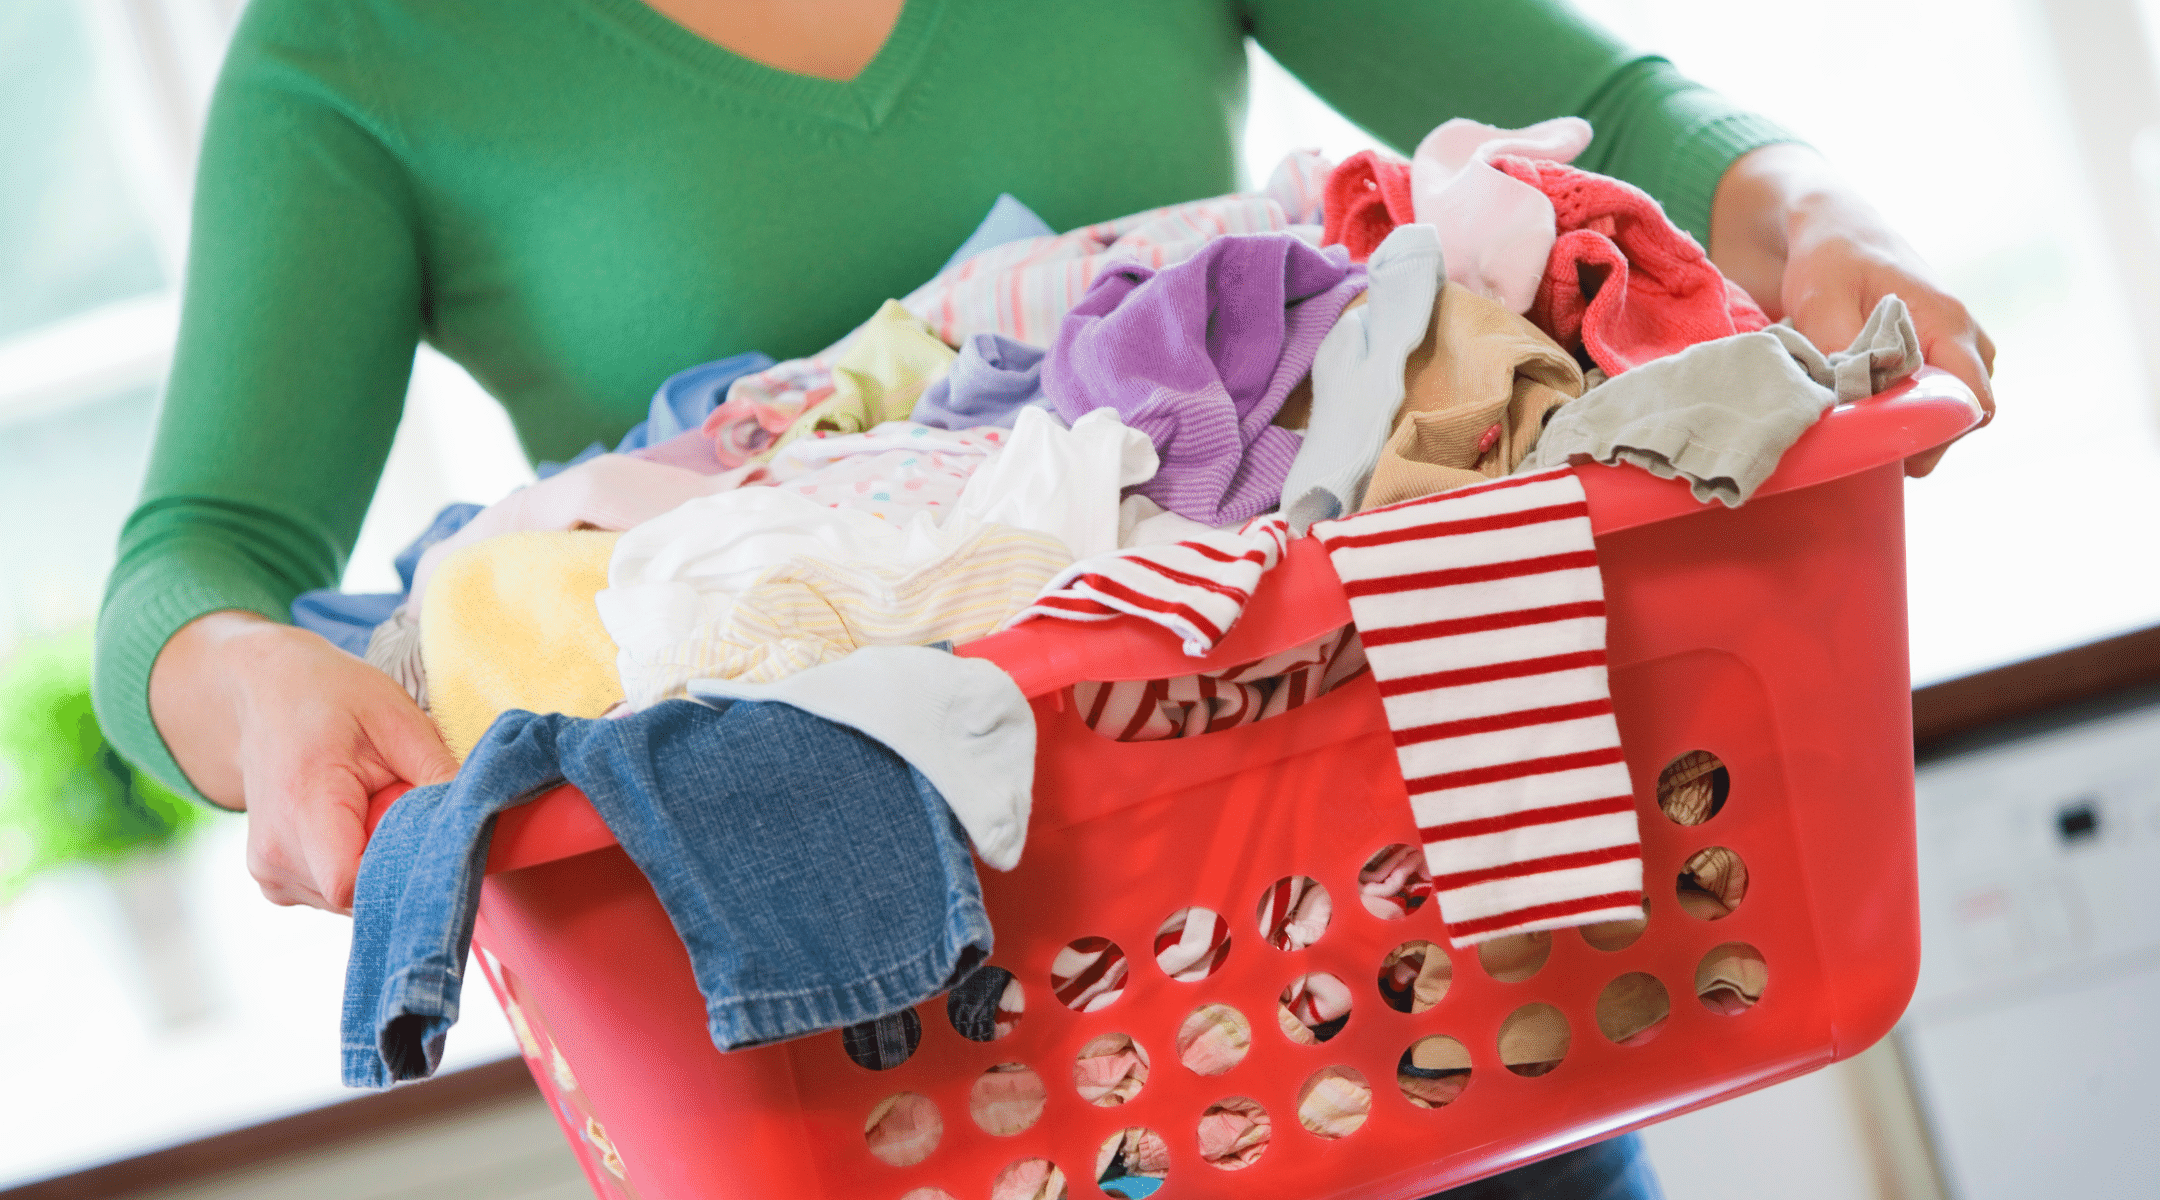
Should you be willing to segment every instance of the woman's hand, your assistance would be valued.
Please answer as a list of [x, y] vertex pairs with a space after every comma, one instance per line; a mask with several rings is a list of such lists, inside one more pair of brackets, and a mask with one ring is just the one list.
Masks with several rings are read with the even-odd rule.
[[[1971, 389], [1983, 408], [1982, 426], [1992, 419], [1996, 405], [1989, 382], [1995, 347], [1961, 302], [1944, 290], [1915, 251], [1811, 149], [1793, 143], [1761, 147], [1737, 159], [1720, 180], [1713, 205], [1710, 256], [1725, 274], [1743, 286], [1773, 319], [1787, 318], [1824, 351], [1841, 350], [1857, 335], [1875, 304], [1884, 294], [1899, 294], [1912, 314], [1926, 362], [1954, 374]], [[1917, 477], [1931, 471], [1947, 447], [1907, 460], [1907, 473]]]
[[350, 912], [359, 859], [365, 847], [364, 817], [369, 796], [394, 781], [423, 785], [449, 779], [458, 769], [428, 718], [391, 678], [311, 633], [249, 613], [224, 611], [197, 618], [170, 639], [154, 664], [150, 682], [151, 715], [182, 770], [212, 802], [249, 812], [248, 868], [270, 901]]

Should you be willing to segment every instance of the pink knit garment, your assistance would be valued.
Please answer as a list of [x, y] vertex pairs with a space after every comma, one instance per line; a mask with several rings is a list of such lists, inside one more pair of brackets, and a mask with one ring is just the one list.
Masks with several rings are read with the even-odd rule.
[[1352, 262], [1364, 263], [1396, 225], [1415, 221], [1410, 163], [1378, 151], [1369, 150], [1356, 153], [1334, 168], [1328, 177], [1323, 200], [1323, 245], [1343, 245], [1349, 252]]
[[1563, 347], [1583, 350], [1611, 376], [1698, 343], [1764, 328], [1771, 322], [1745, 291], [1726, 279], [1691, 236], [1671, 223], [1655, 200], [1632, 184], [1562, 164], [1501, 155], [1491, 160], [1495, 168], [1544, 192], [1553, 204], [1557, 233], [1543, 281], [1526, 316]]

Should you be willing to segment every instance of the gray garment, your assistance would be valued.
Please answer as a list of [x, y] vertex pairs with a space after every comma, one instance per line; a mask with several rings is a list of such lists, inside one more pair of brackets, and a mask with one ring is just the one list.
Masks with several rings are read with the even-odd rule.
[[1393, 229], [1369, 259], [1367, 302], [1344, 313], [1321, 342], [1312, 367], [1312, 410], [1305, 437], [1285, 479], [1281, 510], [1294, 536], [1303, 536], [1314, 522], [1338, 517], [1357, 509], [1404, 398], [1406, 358], [1428, 336], [1445, 265], [1437, 233], [1431, 225], [1405, 223]]
[[1785, 451], [1832, 405], [1869, 396], [1917, 370], [1921, 363], [1916, 333], [1901, 299], [1885, 296], [1849, 349], [1826, 356], [1787, 325], [1701, 343], [1615, 376], [1557, 410], [1517, 473], [1552, 468], [1580, 458], [1608, 464], [1634, 463], [1661, 478], [1687, 478], [1697, 501], [1736, 507], [1747, 500], [1775, 468]]
[[373, 630], [363, 656], [367, 663], [384, 672], [410, 694], [424, 712], [428, 709], [428, 694], [421, 645], [421, 628], [416, 616], [405, 606], [401, 605]]
[[768, 684], [722, 679], [692, 679], [687, 688], [694, 700], [776, 701], [856, 730], [886, 745], [923, 775], [942, 794], [986, 865], [1010, 871], [1020, 859], [1031, 809], [1036, 737], [1033, 710], [1013, 680], [993, 663], [924, 646], [872, 646]]
[[1768, 331], [1779, 337], [1813, 380], [1835, 391], [1837, 403], [1850, 403], [1878, 393], [1918, 370], [1924, 364], [1915, 326], [1903, 301], [1894, 294], [1882, 296], [1858, 335], [1846, 350], [1825, 355], [1786, 321], [1769, 327]]

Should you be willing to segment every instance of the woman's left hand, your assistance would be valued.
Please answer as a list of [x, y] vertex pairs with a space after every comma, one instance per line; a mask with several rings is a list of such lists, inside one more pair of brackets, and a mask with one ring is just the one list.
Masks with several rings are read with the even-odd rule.
[[[1995, 346], [1962, 303], [1944, 289], [1918, 255], [1867, 202], [1834, 175], [1819, 154], [1804, 145], [1780, 144], [1757, 148], [1735, 161], [1720, 181], [1713, 205], [1710, 256], [1725, 274], [1743, 286], [1773, 320], [1789, 317], [1796, 328], [1824, 350], [1843, 349], [1859, 332], [1876, 302], [1885, 294], [1899, 294], [1912, 314], [1926, 362], [1956, 376], [1970, 388], [1983, 408], [1982, 426], [1994, 416], [1995, 402], [1990, 383]], [[1920, 477], [1933, 469], [1947, 446], [1907, 460], [1907, 474]]]

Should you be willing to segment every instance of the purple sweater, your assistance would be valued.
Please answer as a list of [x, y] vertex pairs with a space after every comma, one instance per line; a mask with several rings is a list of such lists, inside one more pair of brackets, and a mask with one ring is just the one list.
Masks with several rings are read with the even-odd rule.
[[1345, 307], [1366, 286], [1365, 272], [1339, 246], [1317, 251], [1288, 233], [1219, 237], [1192, 258], [1158, 271], [1135, 263], [1105, 269], [1065, 318], [1043, 367], [1043, 388], [1068, 423], [1094, 408], [1113, 407], [1125, 423], [1150, 435], [1162, 462], [1155, 477], [1133, 490], [1186, 517], [1217, 525], [1245, 520], [1275, 508], [1302, 436], [1270, 424], [1291, 388], [1308, 372], [1320, 342]]

